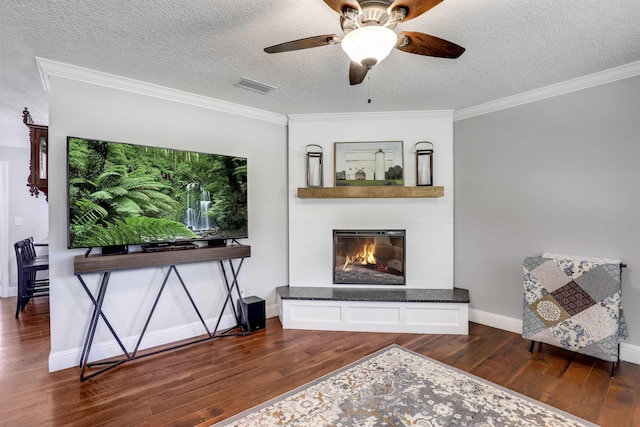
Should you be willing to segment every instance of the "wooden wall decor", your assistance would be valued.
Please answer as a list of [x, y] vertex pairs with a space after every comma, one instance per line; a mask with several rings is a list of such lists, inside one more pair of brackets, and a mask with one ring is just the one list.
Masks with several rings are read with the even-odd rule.
[[31, 152], [30, 161], [30, 170], [27, 185], [32, 196], [38, 197], [40, 193], [43, 193], [48, 202], [48, 126], [44, 125], [34, 124], [31, 116], [26, 106], [23, 112], [23, 122], [29, 128], [30, 136], [30, 148]]

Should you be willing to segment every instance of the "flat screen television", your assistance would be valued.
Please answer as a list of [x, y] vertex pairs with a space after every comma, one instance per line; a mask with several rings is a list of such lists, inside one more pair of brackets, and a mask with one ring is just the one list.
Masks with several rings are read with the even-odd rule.
[[224, 244], [228, 239], [248, 238], [247, 173], [247, 158], [239, 157], [73, 137], [67, 137], [68, 218], [68, 248], [89, 248], [98, 247], [107, 248], [141, 245], [150, 247], [168, 244], [178, 245], [198, 241], [207, 241], [211, 244]]

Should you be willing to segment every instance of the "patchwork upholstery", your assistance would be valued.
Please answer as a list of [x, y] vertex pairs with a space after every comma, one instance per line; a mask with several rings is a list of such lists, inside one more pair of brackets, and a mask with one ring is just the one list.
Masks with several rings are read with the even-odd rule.
[[550, 344], [608, 361], [617, 362], [619, 358], [619, 343], [628, 338], [628, 332], [622, 309], [621, 265], [610, 260], [539, 257], [526, 257], [523, 264], [524, 276], [523, 338]]

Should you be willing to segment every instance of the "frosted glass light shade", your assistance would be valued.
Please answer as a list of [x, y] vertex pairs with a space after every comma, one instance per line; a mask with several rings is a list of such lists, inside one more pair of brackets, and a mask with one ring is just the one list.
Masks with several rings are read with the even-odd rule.
[[370, 58], [375, 60], [374, 65], [386, 58], [394, 47], [397, 41], [397, 36], [395, 32], [389, 28], [377, 26], [369, 26], [356, 29], [346, 34], [341, 43], [343, 49], [352, 61], [362, 64], [362, 61]]

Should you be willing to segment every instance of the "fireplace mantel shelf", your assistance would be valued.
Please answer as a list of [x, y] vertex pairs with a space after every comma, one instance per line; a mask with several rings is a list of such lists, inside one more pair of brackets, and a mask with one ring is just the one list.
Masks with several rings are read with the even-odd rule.
[[338, 198], [432, 198], [444, 196], [444, 187], [440, 186], [418, 186], [414, 187], [400, 186], [342, 186], [338, 187], [304, 187], [298, 188], [298, 198], [315, 198], [319, 199]]

